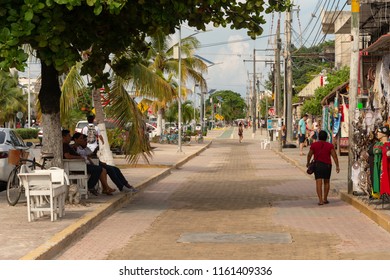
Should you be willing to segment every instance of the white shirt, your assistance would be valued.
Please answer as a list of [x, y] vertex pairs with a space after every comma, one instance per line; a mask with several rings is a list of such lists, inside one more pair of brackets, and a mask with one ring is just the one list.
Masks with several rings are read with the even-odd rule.
[[[98, 141], [100, 133], [100, 131], [98, 127], [98, 126], [95, 125], [96, 135], [97, 133], [96, 137], [96, 141], [92, 143], [88, 143], [87, 146], [91, 151], [95, 151], [98, 146]], [[85, 135], [88, 135], [88, 125], [83, 128], [81, 133]]]

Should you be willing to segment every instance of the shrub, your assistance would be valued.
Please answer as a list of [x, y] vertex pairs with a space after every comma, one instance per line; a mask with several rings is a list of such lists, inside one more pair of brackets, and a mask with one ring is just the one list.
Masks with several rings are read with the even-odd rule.
[[19, 129], [15, 129], [15, 130], [22, 138], [23, 139], [37, 139], [38, 137], [38, 129], [30, 128], [17, 128]]

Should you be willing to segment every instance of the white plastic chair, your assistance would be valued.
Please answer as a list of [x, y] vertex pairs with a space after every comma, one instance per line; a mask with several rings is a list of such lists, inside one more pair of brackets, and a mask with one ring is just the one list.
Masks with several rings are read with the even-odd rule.
[[270, 149], [270, 141], [267, 139], [265, 139], [261, 141], [261, 149], [267, 149], [267, 145]]
[[63, 159], [65, 173], [67, 174], [69, 181], [71, 181], [75, 180], [77, 184], [79, 187], [80, 195], [84, 195], [87, 200], [88, 198], [88, 179], [89, 177], [87, 173], [87, 165], [83, 159]]
[[66, 181], [66, 176], [63, 169], [56, 169], [52, 170], [36, 170], [30, 173], [19, 173], [18, 176], [24, 187], [27, 200], [28, 222], [35, 220], [35, 214], [37, 218], [41, 217], [45, 211], [50, 212], [51, 217], [51, 221], [55, 221], [58, 217], [63, 217], [65, 214], [65, 201], [67, 189]]

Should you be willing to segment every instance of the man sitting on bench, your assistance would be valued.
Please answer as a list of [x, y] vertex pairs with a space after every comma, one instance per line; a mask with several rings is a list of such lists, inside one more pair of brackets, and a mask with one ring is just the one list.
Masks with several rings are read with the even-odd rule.
[[[103, 169], [102, 167], [95, 165], [87, 165], [87, 173], [91, 175], [90, 176], [88, 180], [88, 188], [89, 192], [96, 196], [98, 196], [98, 192], [95, 188], [95, 187], [98, 182]], [[68, 130], [62, 130], [63, 150], [63, 158], [66, 159], [80, 159], [84, 160], [84, 158], [79, 155], [70, 145], [71, 139], [70, 131]]]

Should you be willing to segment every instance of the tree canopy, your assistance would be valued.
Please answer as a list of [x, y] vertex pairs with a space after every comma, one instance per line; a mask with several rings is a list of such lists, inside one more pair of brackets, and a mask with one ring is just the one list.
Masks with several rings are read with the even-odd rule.
[[322, 87], [317, 88], [314, 93], [314, 97], [305, 101], [302, 107], [302, 112], [308, 113], [312, 115], [318, 116], [322, 115], [322, 107], [321, 103], [322, 99], [338, 86], [348, 81], [350, 72], [349, 67], [345, 67], [337, 71], [332, 72], [327, 75], [327, 83]]
[[[228, 26], [233, 29], [247, 28], [250, 36], [254, 38], [262, 33], [261, 24], [265, 24], [264, 13], [286, 9], [286, 1], [269, 0], [268, 6], [263, 0], [234, 1], [218, 0], [209, 1], [189, 0], [184, 2], [180, 0], [165, 1], [161, 0], [128, 1], [123, 0], [3, 0], [0, 9], [0, 68], [15, 67], [22, 71], [28, 56], [20, 47], [24, 44], [30, 44], [32, 49], [37, 51], [37, 56], [47, 65], [53, 65], [57, 71], [61, 72], [69, 69], [76, 61], [80, 60], [80, 52], [92, 48], [88, 62], [83, 65], [83, 73], [93, 76], [102, 72], [112, 53], [116, 54], [130, 47], [136, 50], [145, 51], [144, 37], [155, 33], [160, 27], [167, 34], [172, 34], [181, 22], [187, 21], [189, 25], [205, 31], [205, 26], [212, 21], [215, 26]], [[105, 82], [101, 76], [96, 82]]]
[[248, 0], [244, 2], [236, 0], [169, 0], [144, 0], [138, 1], [132, 0], [2, 0], [0, 6], [0, 69], [7, 70], [11, 66], [23, 72], [28, 56], [22, 46], [29, 45], [41, 62], [41, 88], [38, 96], [41, 107], [44, 131], [53, 131], [53, 133], [44, 133], [43, 141], [45, 152], [54, 152], [56, 164], [62, 156], [58, 140], [61, 136], [60, 131], [60, 99], [61, 93], [58, 77], [61, 73], [67, 72], [76, 62], [82, 60], [81, 53], [87, 60], [82, 64], [81, 75], [90, 75], [92, 84], [96, 89], [109, 84], [109, 74], [104, 71], [107, 63], [120, 75], [120, 64], [114, 65], [110, 59], [112, 54], [118, 57], [130, 49], [135, 53], [146, 54], [148, 49], [144, 39], [160, 29], [167, 34], [172, 34], [179, 25], [186, 21], [188, 25], [204, 31], [207, 24], [212, 23], [216, 26], [228, 26], [232, 29], [248, 29], [248, 35], [254, 38], [262, 33], [261, 25], [265, 23], [264, 14], [276, 11], [284, 11], [291, 1], [271, 0]]
[[[213, 104], [220, 104], [221, 107], [217, 111], [223, 116], [225, 121], [232, 121], [236, 119], [245, 118], [245, 111], [246, 107], [245, 100], [241, 96], [241, 95], [235, 92], [228, 90], [218, 91], [212, 94], [211, 97], [213, 101]], [[206, 101], [209, 106], [211, 104], [209, 100]]]

